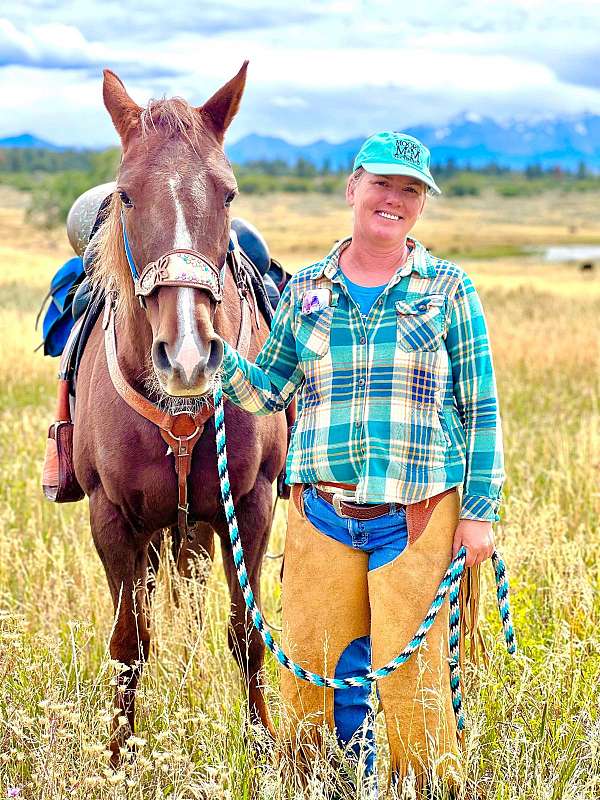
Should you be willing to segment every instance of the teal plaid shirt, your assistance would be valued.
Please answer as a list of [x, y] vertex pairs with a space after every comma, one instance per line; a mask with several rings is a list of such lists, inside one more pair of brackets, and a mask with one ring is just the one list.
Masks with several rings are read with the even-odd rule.
[[504, 474], [501, 426], [489, 340], [481, 303], [470, 278], [455, 264], [432, 256], [418, 241], [409, 239], [412, 249], [407, 263], [394, 275], [365, 318], [347, 291], [338, 261], [349, 239], [338, 244], [323, 260], [296, 273], [289, 282], [278, 305], [269, 336], [253, 365], [226, 344], [222, 372], [224, 391], [233, 402], [251, 413], [266, 414], [281, 411], [297, 394], [298, 406], [286, 465], [287, 483], [345, 482], [357, 485], [357, 503], [414, 503], [455, 486], [464, 487], [460, 518], [495, 521]]

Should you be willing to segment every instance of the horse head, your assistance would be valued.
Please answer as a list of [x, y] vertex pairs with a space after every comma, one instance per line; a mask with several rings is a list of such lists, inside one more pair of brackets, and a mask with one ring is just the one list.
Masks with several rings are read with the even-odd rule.
[[111, 283], [117, 294], [117, 306], [123, 316], [137, 319], [143, 312], [152, 332], [145, 334], [157, 388], [174, 398], [206, 395], [222, 359], [223, 345], [213, 326], [216, 309], [222, 296], [229, 237], [229, 206], [237, 191], [235, 177], [223, 149], [224, 135], [238, 109], [245, 83], [247, 65], [246, 61], [238, 73], [199, 108], [177, 98], [150, 101], [145, 110], [132, 100], [118, 76], [105, 69], [103, 92], [104, 102], [122, 142], [122, 157], [110, 214], [98, 240], [98, 264], [99, 282]]

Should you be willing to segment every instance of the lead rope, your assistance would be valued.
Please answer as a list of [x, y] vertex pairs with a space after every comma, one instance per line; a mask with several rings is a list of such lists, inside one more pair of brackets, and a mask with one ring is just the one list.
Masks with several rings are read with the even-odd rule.
[[[462, 546], [450, 564], [439, 586], [427, 614], [410, 642], [399, 655], [381, 667], [365, 674], [344, 678], [325, 677], [307, 670], [289, 658], [274, 639], [256, 603], [248, 578], [231, 491], [228, 471], [222, 385], [218, 374], [213, 386], [218, 472], [221, 492], [238, 579], [251, 620], [267, 647], [280, 664], [299, 678], [317, 686], [338, 689], [367, 686], [391, 674], [407, 661], [423, 642], [449, 592], [450, 611], [449, 660], [452, 701], [459, 731], [464, 730], [459, 659], [459, 641], [460, 615], [458, 598], [461, 578], [465, 567], [466, 549]], [[516, 643], [510, 613], [505, 565], [498, 553], [494, 552], [492, 558], [496, 577], [498, 605], [508, 652], [513, 655], [516, 651]]]

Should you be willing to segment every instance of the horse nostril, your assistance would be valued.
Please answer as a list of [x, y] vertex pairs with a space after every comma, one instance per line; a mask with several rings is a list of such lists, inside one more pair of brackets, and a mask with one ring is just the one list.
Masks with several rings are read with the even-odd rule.
[[210, 350], [206, 368], [207, 371], [214, 373], [220, 367], [223, 357], [224, 349], [222, 340], [218, 337], [211, 340], [210, 345]]
[[160, 340], [154, 342], [152, 350], [152, 356], [155, 367], [160, 370], [164, 371], [168, 371], [172, 369], [172, 365], [168, 354], [165, 341]]

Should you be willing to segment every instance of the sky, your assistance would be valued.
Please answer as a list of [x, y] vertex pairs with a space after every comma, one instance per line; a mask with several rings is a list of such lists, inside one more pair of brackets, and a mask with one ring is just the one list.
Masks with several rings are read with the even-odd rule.
[[305, 0], [287, 3], [282, 0], [150, 0], [23, 0], [0, 6], [0, 137], [29, 132], [58, 144], [96, 147], [119, 143], [102, 101], [102, 69], [109, 66], [121, 77], [134, 100], [143, 106], [149, 98], [178, 95], [199, 106], [249, 59], [248, 80], [242, 106], [227, 135], [230, 143], [249, 133], [279, 136], [298, 144], [322, 138], [337, 142], [383, 129], [399, 129], [422, 123], [442, 126], [460, 113], [469, 112], [502, 120], [600, 113], [600, 0], [502, 0], [420, 0]]

